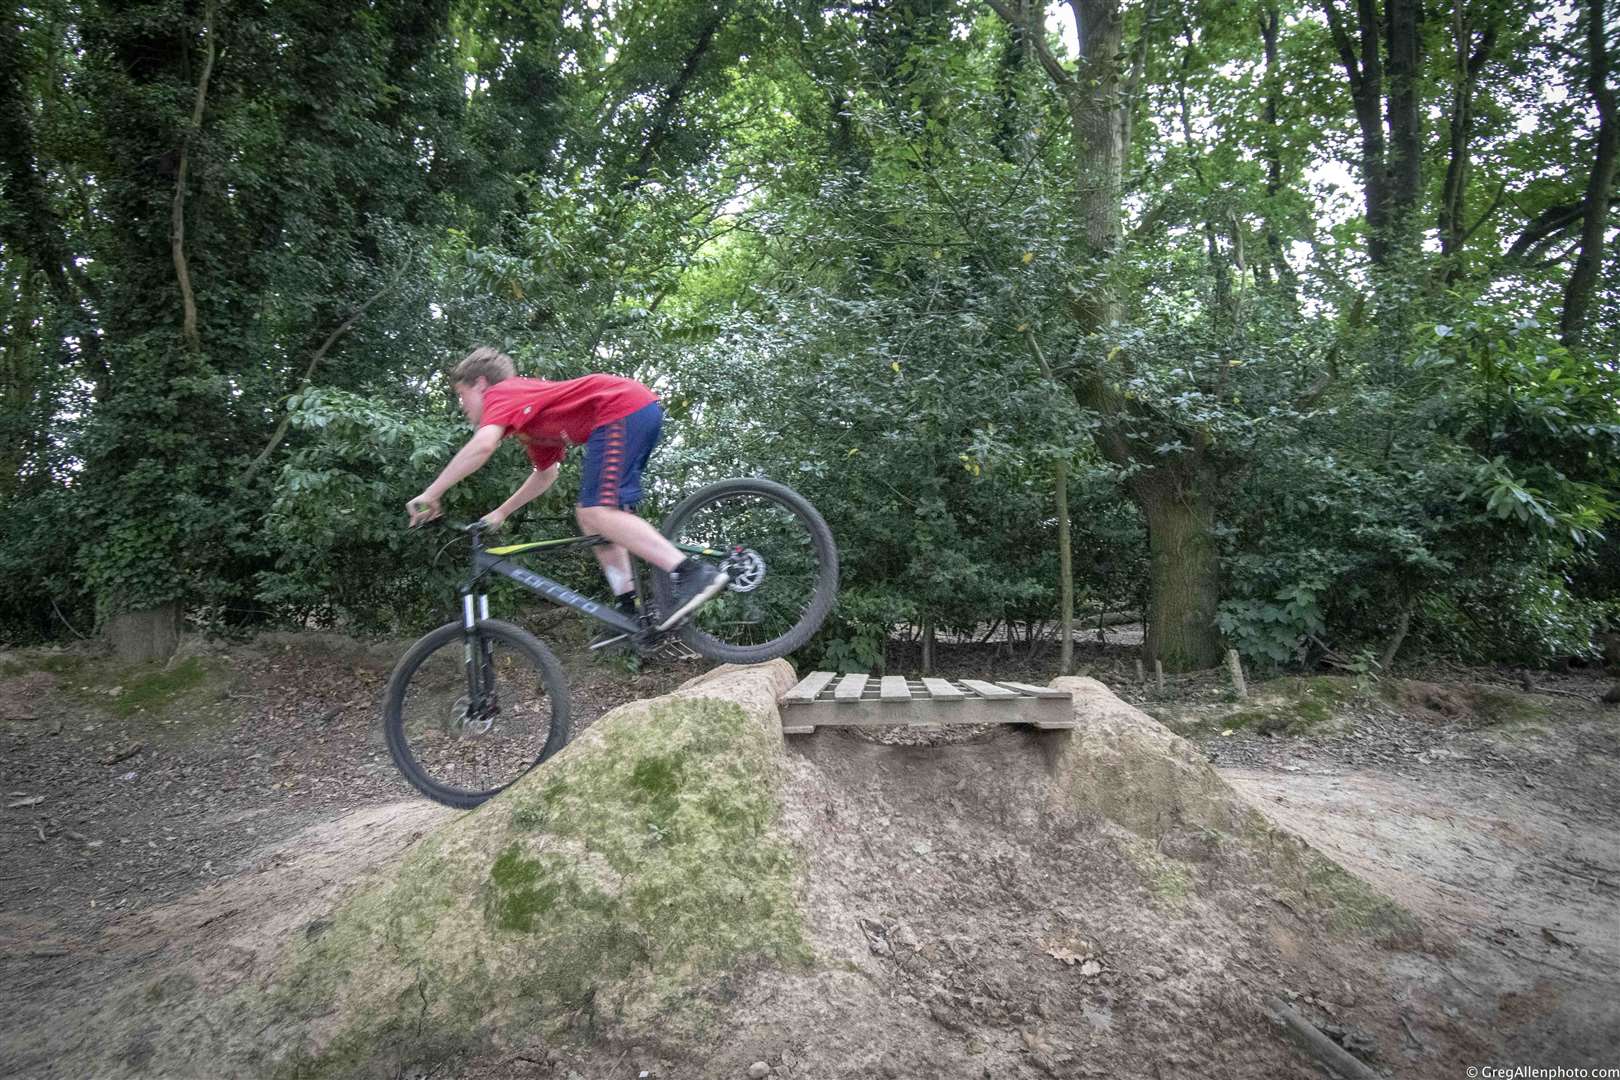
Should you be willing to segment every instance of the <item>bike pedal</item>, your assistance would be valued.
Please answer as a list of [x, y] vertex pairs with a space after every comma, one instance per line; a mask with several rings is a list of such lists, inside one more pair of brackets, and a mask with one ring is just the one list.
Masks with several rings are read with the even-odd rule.
[[678, 638], [670, 638], [661, 643], [655, 650], [655, 655], [660, 659], [667, 661], [687, 661], [701, 659], [700, 654], [695, 651]]

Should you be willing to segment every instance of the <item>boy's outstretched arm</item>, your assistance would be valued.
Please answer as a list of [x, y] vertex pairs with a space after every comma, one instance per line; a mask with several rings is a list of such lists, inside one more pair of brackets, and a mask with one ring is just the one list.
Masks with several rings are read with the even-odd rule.
[[499, 528], [510, 515], [549, 489], [557, 478], [559, 467], [554, 464], [544, 469], [534, 469], [519, 488], [500, 506], [482, 519], [486, 526], [492, 529]]
[[406, 508], [412, 527], [438, 517], [442, 513], [440, 501], [444, 493], [457, 483], [482, 467], [497, 448], [505, 432], [503, 425], [486, 425], [478, 429], [473, 436], [456, 454], [429, 487], [408, 502]]

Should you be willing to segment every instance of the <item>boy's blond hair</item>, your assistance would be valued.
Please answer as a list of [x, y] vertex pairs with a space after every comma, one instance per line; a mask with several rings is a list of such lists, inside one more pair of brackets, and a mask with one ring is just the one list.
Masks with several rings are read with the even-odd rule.
[[452, 371], [452, 385], [471, 384], [482, 377], [491, 385], [516, 376], [515, 364], [511, 358], [497, 349], [488, 346], [478, 348], [463, 358]]

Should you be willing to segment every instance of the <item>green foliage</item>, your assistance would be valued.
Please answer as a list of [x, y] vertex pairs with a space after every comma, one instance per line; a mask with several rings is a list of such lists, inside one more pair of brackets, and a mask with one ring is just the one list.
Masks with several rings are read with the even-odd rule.
[[9, 501], [0, 517], [0, 579], [7, 586], [0, 598], [0, 640], [10, 645], [34, 643], [92, 631], [95, 619], [94, 598], [85, 587], [74, 558], [76, 538], [82, 536], [82, 512], [68, 490], [51, 485], [28, 496]]
[[885, 642], [896, 624], [911, 617], [912, 613], [906, 610], [904, 599], [887, 590], [873, 590], [859, 586], [842, 588], [838, 604], [819, 637], [821, 653], [814, 666], [821, 669], [843, 672], [872, 672], [885, 670]]
[[[318, 623], [367, 630], [410, 630], [430, 623], [454, 601], [454, 582], [465, 576], [465, 558], [459, 545], [435, 562], [432, 554], [455, 534], [405, 529], [404, 502], [423, 488], [470, 434], [462, 418], [451, 419], [445, 406], [425, 414], [391, 407], [379, 399], [335, 390], [310, 390], [289, 400], [292, 426], [306, 436], [278, 475], [266, 527], [277, 557], [259, 576], [259, 596]], [[452, 491], [444, 503], [447, 519], [469, 521], [498, 505], [516, 487], [529, 464], [509, 450]]]
[[[1611, 570], [1620, 505], [1620, 390], [1612, 360], [1619, 322], [1600, 313], [1575, 347], [1552, 340], [1598, 122], [1582, 96], [1584, 38], [1572, 10], [1493, 0], [1460, 12], [1482, 63], [1459, 72], [1453, 22], [1425, 20], [1419, 112], [1449, 122], [1460, 86], [1470, 89], [1466, 146], [1447, 122], [1429, 123], [1410, 237], [1434, 228], [1447, 251], [1412, 243], [1371, 261], [1362, 191], [1335, 188], [1328, 164], [1359, 168], [1356, 121], [1339, 52], [1316, 7], [1241, 5], [1124, 10], [1131, 124], [1115, 241], [1099, 242], [1071, 105], [1020, 35], [982, 6], [920, 2], [855, 9], [674, 3], [536, 6], [426, 0], [387, 6], [42, 2], [0, 27], [0, 412], [0, 638], [39, 641], [118, 610], [175, 602], [214, 629], [267, 621], [413, 630], [434, 617], [460, 564], [400, 529], [400, 505], [434, 475], [466, 433], [442, 395], [441, 371], [473, 344], [503, 345], [528, 373], [557, 378], [609, 369], [657, 388], [671, 417], [649, 479], [651, 515], [702, 481], [761, 471], [801, 489], [827, 516], [842, 551], [846, 594], [812, 653], [831, 668], [880, 668], [887, 634], [905, 623], [955, 630], [1056, 618], [1056, 465], [1068, 468], [1078, 603], [1140, 604], [1152, 588], [1146, 532], [1152, 493], [1171, 490], [1215, 524], [1219, 631], [1249, 657], [1272, 664], [1372, 663], [1405, 627], [1405, 651], [1530, 660], [1581, 654], [1620, 598]], [[522, 462], [509, 453], [453, 492], [450, 515], [467, 519], [496, 505], [520, 478]], [[177, 194], [199, 331], [187, 341], [171, 236]], [[1117, 321], [1086, 334], [1078, 314], [1099, 295], [1117, 296]], [[191, 120], [208, 47], [216, 53], [197, 131]], [[1594, 311], [1612, 310], [1619, 274], [1611, 257]], [[1258, 27], [1274, 11], [1278, 38], [1268, 59]], [[1454, 164], [1463, 182], [1453, 205], [1441, 202]]]

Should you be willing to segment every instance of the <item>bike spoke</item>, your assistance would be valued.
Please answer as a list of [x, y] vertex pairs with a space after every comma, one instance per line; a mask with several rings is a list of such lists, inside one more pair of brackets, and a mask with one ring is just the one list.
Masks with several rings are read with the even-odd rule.
[[800, 624], [821, 589], [829, 584], [835, 571], [824, 565], [814, 537], [803, 518], [778, 499], [754, 492], [734, 491], [697, 506], [682, 518], [674, 538], [679, 542], [705, 546], [729, 553], [717, 562], [734, 561], [741, 579], [697, 612], [692, 621], [693, 630], [731, 646], [765, 646], [782, 638]]

